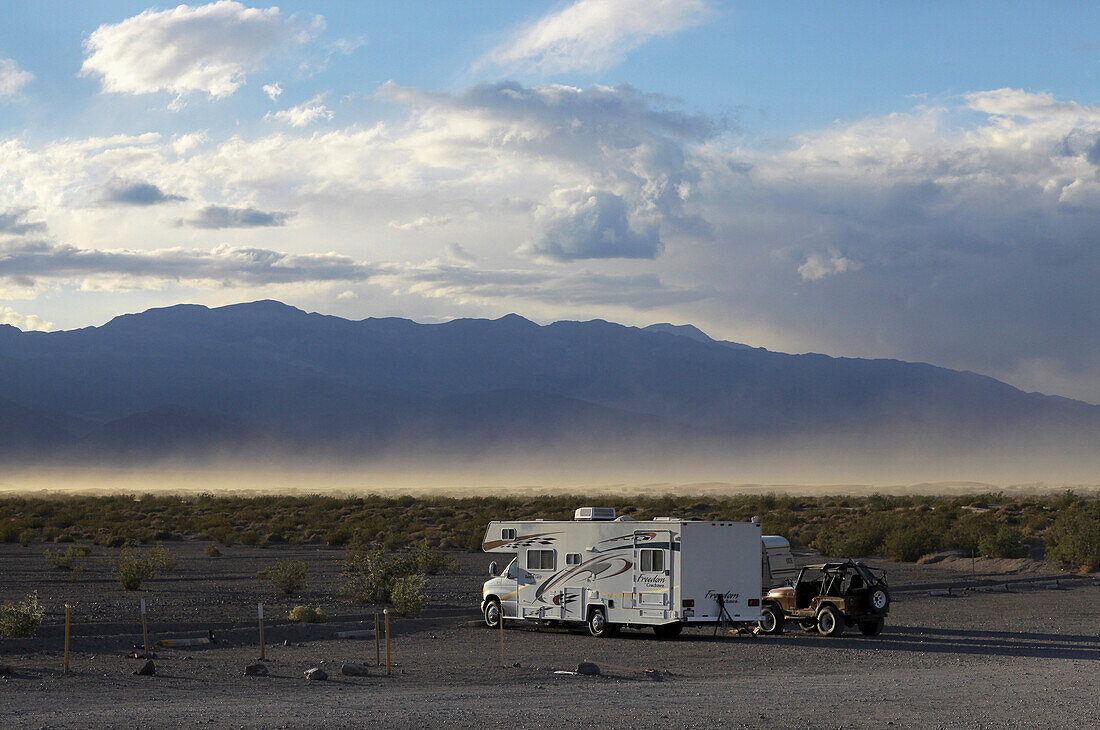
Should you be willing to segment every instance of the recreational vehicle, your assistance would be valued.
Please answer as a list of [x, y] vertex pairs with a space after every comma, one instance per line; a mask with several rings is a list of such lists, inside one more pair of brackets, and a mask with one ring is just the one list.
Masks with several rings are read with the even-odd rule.
[[619, 628], [652, 627], [659, 636], [676, 636], [686, 624], [720, 623], [747, 624], [761, 619], [761, 535], [759, 522], [707, 521], [664, 518], [638, 522], [627, 516], [616, 517], [613, 508], [586, 507], [577, 509], [573, 521], [494, 521], [489, 524], [482, 543], [485, 552], [515, 555], [500, 574], [494, 561], [490, 566], [491, 579], [484, 583], [482, 609], [486, 624], [495, 628], [501, 620], [585, 625], [594, 637], [612, 636]]

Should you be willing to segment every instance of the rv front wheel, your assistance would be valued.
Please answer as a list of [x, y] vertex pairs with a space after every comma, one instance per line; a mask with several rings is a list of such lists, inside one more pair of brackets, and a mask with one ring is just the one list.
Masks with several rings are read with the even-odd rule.
[[616, 627], [607, 621], [605, 612], [603, 608], [595, 608], [591, 610], [588, 621], [588, 628], [591, 635], [598, 638], [603, 638], [613, 635], [616, 631]]
[[496, 599], [492, 599], [484, 606], [484, 617], [486, 625], [491, 628], [498, 628], [499, 624], [502, 620], [500, 602]]

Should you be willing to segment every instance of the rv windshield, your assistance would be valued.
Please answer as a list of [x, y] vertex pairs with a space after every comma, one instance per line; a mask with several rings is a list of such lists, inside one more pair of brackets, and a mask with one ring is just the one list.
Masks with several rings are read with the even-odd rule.
[[517, 564], [517, 558], [513, 558], [513, 559], [508, 565], [505, 571], [506, 578], [513, 580], [518, 579], [519, 574], [519, 570]]

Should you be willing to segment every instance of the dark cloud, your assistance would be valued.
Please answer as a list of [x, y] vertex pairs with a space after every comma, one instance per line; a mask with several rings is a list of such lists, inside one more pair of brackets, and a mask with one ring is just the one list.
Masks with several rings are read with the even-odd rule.
[[291, 212], [267, 212], [252, 208], [239, 208], [213, 205], [209, 205], [199, 211], [195, 218], [182, 220], [181, 224], [203, 229], [247, 228], [258, 227], [273, 227], [284, 226], [297, 213]]
[[558, 204], [541, 207], [534, 215], [538, 230], [537, 237], [528, 246], [529, 253], [562, 261], [604, 258], [656, 258], [662, 247], [655, 225], [640, 227], [632, 225], [627, 216], [627, 206], [621, 197], [605, 191], [588, 190], [571, 192], [558, 196]]
[[216, 286], [252, 286], [299, 282], [362, 281], [370, 278], [376, 271], [374, 267], [337, 254], [292, 254], [265, 249], [222, 246], [209, 250], [173, 248], [148, 251], [83, 249], [68, 245], [37, 241], [18, 245], [0, 245], [0, 277], [27, 286], [41, 279], [112, 279], [116, 288], [128, 288], [129, 280], [156, 279]]
[[129, 183], [116, 183], [108, 186], [102, 198], [103, 203], [112, 204], [142, 206], [149, 206], [164, 203], [186, 201], [186, 197], [166, 193], [157, 185], [145, 182], [133, 182]]
[[22, 208], [12, 208], [0, 214], [0, 234], [5, 234], [21, 236], [33, 233], [45, 232], [46, 226], [45, 222], [28, 220], [28, 214], [32, 208], [24, 207]]

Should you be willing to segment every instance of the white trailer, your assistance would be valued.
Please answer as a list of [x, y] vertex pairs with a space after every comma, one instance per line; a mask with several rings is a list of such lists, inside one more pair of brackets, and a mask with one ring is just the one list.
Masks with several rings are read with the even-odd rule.
[[781, 536], [762, 536], [762, 577], [763, 589], [767, 591], [773, 588], [792, 584], [798, 573], [798, 568], [794, 563], [789, 541]]
[[750, 623], [761, 619], [761, 531], [759, 522], [708, 521], [665, 518], [639, 522], [625, 516], [616, 519], [613, 508], [578, 508], [573, 521], [494, 521], [489, 524], [482, 543], [485, 552], [516, 555], [499, 576], [494, 562], [490, 567], [492, 578], [483, 585], [482, 612], [488, 626], [497, 627], [500, 620], [587, 625], [591, 635], [603, 637], [623, 628], [653, 627], [659, 636], [675, 636], [685, 625], [721, 622]]

